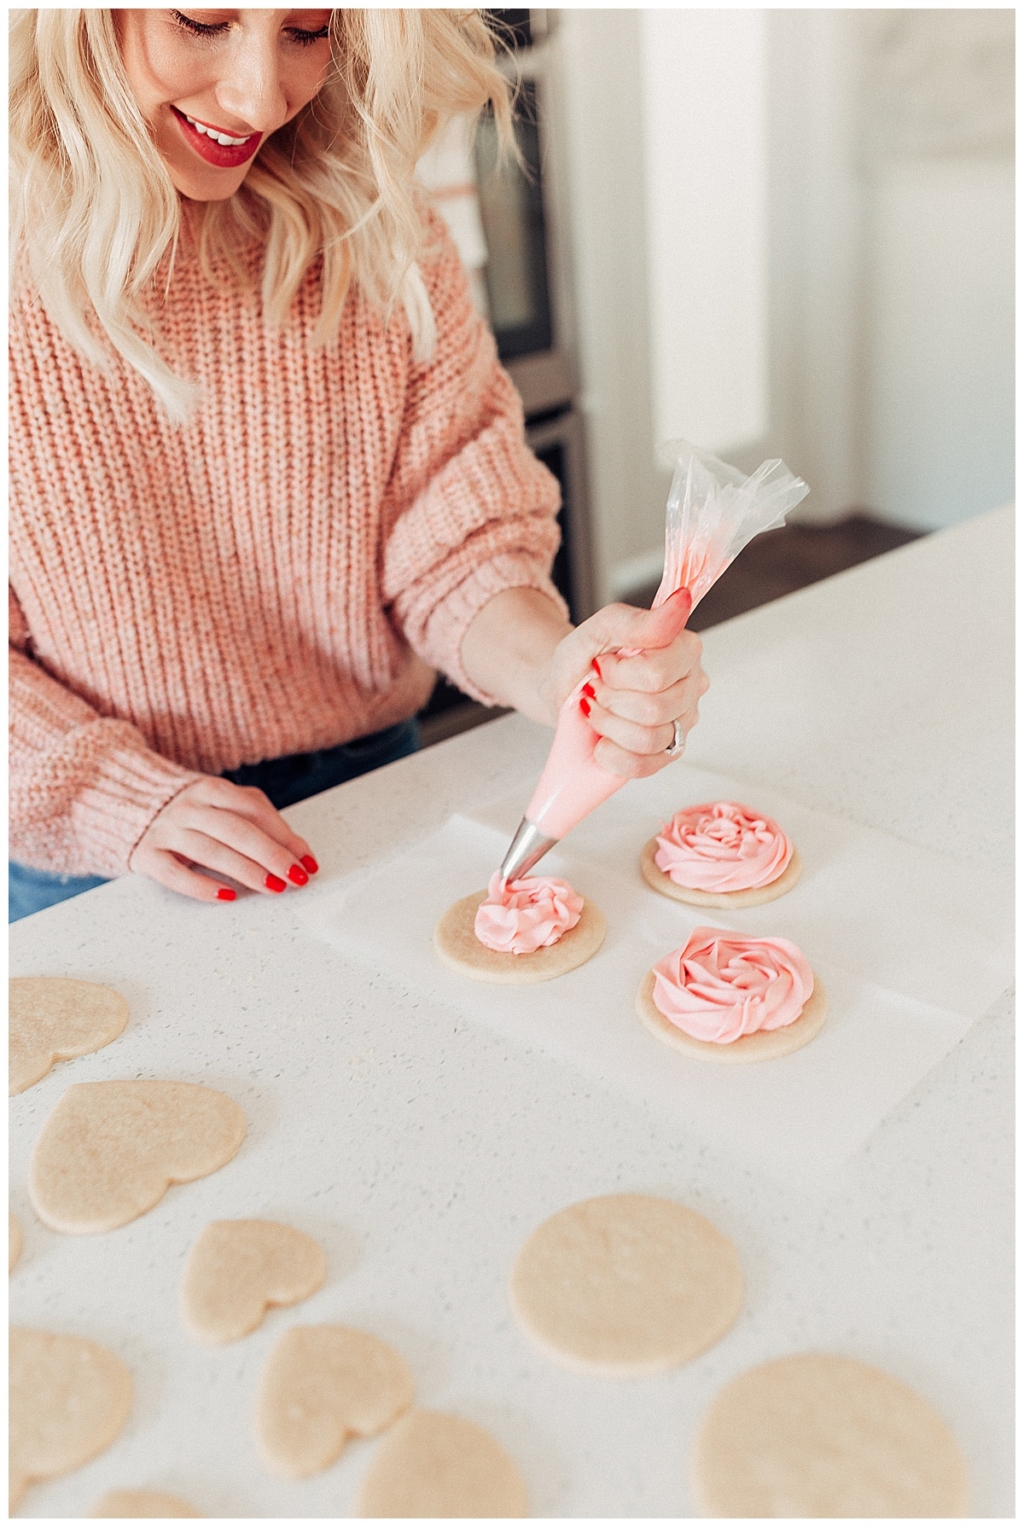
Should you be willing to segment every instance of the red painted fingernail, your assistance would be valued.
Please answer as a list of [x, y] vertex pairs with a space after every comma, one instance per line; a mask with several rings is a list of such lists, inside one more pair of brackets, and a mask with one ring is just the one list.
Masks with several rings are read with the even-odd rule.
[[236, 898], [236, 892], [232, 889], [225, 887], [220, 887], [217, 892], [217, 899], [224, 901], [234, 901]]
[[310, 854], [306, 854], [301, 857], [301, 863], [310, 875], [314, 874], [318, 872], [319, 866], [314, 857]]
[[288, 870], [288, 878], [297, 886], [305, 885], [308, 881], [309, 877], [303, 868], [294, 863]]
[[264, 884], [266, 888], [274, 892], [283, 892], [286, 888], [286, 882], [273, 874], [268, 874], [265, 879]]
[[595, 657], [592, 661], [592, 666], [600, 679], [602, 677], [598, 659]]
[[589, 717], [591, 710], [590, 702], [585, 698], [581, 698], [580, 703], [580, 707], [584, 714], [584, 715]]
[[591, 684], [588, 683], [583, 686], [582, 693], [588, 696], [592, 699], [596, 699], [596, 692]]

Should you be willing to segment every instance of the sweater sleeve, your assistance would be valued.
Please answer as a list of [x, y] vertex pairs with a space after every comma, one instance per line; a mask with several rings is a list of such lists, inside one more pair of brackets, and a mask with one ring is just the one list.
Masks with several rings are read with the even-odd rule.
[[54, 678], [30, 655], [31, 637], [20, 603], [9, 586], [10, 741], [9, 764], [10, 822], [9, 850], [12, 858], [37, 868], [75, 875], [117, 876], [126, 873], [131, 852], [158, 812], [186, 785], [202, 776], [161, 757], [148, 747], [141, 733], [131, 723], [102, 717], [88, 703]]
[[513, 384], [498, 362], [495, 341], [474, 306], [458, 253], [440, 217], [425, 214], [434, 253], [420, 265], [437, 328], [436, 348], [429, 362], [412, 365], [401, 432], [389, 484], [382, 588], [394, 622], [423, 660], [446, 673], [462, 690], [484, 703], [497, 703], [474, 686], [462, 666], [461, 641], [474, 616], [494, 595], [513, 586], [542, 590], [564, 614], [567, 607], [548, 576], [558, 543], [559, 484], [525, 445], [522, 405]]

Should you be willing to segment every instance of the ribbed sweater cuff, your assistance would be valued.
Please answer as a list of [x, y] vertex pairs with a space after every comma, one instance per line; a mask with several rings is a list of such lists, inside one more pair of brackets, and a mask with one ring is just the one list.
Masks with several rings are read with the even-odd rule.
[[101, 771], [78, 794], [74, 805], [75, 835], [90, 866], [88, 873], [116, 876], [128, 873], [131, 853], [155, 817], [185, 786], [202, 777], [199, 773], [184, 768], [149, 750], [120, 747], [103, 756]]
[[479, 611], [496, 595], [508, 589], [519, 587], [535, 589], [550, 598], [560, 613], [568, 619], [568, 606], [549, 578], [545, 567], [522, 555], [503, 553], [482, 564], [447, 597], [428, 625], [428, 640], [435, 622], [443, 623], [443, 649], [439, 652], [435, 649], [433, 659], [463, 692], [486, 706], [498, 706], [505, 702], [480, 690], [471, 680], [462, 663], [461, 648], [466, 631]]

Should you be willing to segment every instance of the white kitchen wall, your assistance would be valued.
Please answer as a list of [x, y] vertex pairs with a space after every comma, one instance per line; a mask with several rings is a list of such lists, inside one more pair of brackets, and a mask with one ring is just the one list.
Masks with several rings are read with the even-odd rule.
[[863, 351], [863, 502], [885, 516], [926, 529], [948, 525], [1010, 499], [1014, 490], [1014, 137], [1013, 12], [1009, 10], [873, 11], [858, 17], [861, 66], [860, 157], [864, 187], [866, 309]]
[[653, 418], [653, 443], [681, 436], [725, 454], [764, 436], [768, 423], [768, 286], [767, 231], [768, 170], [766, 12], [665, 9], [640, 11], [641, 79]]
[[557, 52], [577, 349], [587, 421], [601, 597], [620, 594], [658, 574], [667, 475], [652, 456], [653, 440], [681, 432], [751, 469], [764, 455], [781, 455], [813, 488], [798, 517], [828, 521], [856, 507], [923, 529], [954, 523], [1011, 496], [1013, 451], [1013, 12], [1008, 10], [842, 10], [813, 7], [799, 10], [562, 10], [552, 37]]

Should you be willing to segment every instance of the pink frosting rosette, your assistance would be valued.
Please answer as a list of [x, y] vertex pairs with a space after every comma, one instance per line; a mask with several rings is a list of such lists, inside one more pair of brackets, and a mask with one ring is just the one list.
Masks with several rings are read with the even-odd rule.
[[530, 877], [511, 881], [502, 886], [499, 872], [495, 872], [490, 881], [487, 898], [477, 910], [474, 926], [476, 937], [492, 951], [519, 955], [531, 953], [554, 944], [580, 921], [585, 901], [563, 880], [551, 877]]
[[675, 883], [686, 889], [717, 893], [760, 888], [771, 884], [781, 876], [792, 858], [793, 845], [775, 822], [736, 802], [721, 801], [685, 808], [677, 813], [658, 835], [655, 865]]
[[778, 1029], [796, 1021], [813, 992], [814, 978], [807, 960], [794, 944], [786, 939], [748, 937], [722, 929], [698, 927], [683, 948], [674, 951], [653, 966], [654, 980], [653, 1002], [666, 1019], [694, 1039], [724, 1045], [758, 1031]]

